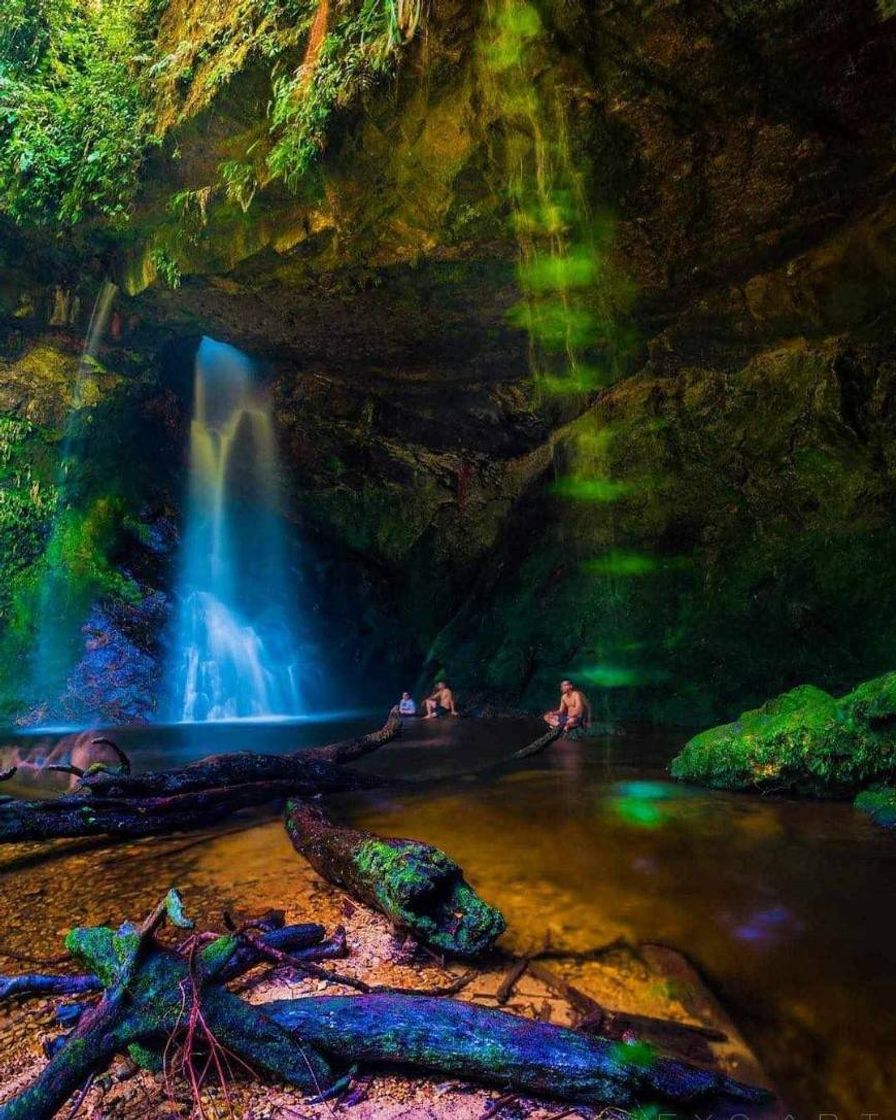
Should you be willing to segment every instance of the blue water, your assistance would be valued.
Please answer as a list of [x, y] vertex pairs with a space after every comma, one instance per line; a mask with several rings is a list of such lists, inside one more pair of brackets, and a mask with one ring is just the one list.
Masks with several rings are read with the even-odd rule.
[[278, 481], [278, 459], [269, 400], [248, 357], [232, 347], [205, 337], [196, 356], [193, 420], [191, 424], [189, 488], [180, 557], [176, 619], [167, 676], [168, 716], [172, 721], [197, 722], [300, 716], [308, 707], [302, 688], [313, 669], [313, 652], [296, 639], [295, 594], [291, 591], [285, 559]]

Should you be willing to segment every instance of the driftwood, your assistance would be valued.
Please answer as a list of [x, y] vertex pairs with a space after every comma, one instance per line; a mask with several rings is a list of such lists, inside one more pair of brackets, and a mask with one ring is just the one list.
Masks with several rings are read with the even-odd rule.
[[[293, 795], [303, 796], [382, 786], [387, 779], [355, 772], [342, 764], [378, 748], [396, 736], [401, 722], [391, 715], [384, 727], [375, 733], [344, 743], [282, 755], [268, 755], [249, 752], [210, 756], [185, 767], [134, 775], [126, 761], [118, 768], [101, 767], [80, 773], [78, 791], [52, 799], [32, 800], [9, 798], [0, 800], [0, 843], [104, 835], [136, 837], [208, 826], [239, 810]], [[14, 776], [14, 769], [0, 776], [5, 781]]]
[[766, 1091], [739, 1083], [719, 1073], [663, 1056], [647, 1043], [613, 1041], [454, 999], [377, 994], [354, 996], [328, 996], [264, 1003], [264, 1014], [308, 1042], [334, 1061], [368, 1064], [398, 1064], [496, 1085], [523, 1093], [548, 1096], [576, 1102], [630, 1107], [662, 1099], [682, 1104], [720, 1099], [760, 1102], [769, 1098]]
[[[547, 1095], [569, 1101], [631, 1107], [661, 1099], [686, 1104], [726, 1099], [758, 1103], [768, 1095], [717, 1073], [663, 1056], [644, 1043], [621, 1043], [445, 998], [389, 993], [348, 996], [320, 996], [250, 1005], [223, 985], [259, 960], [254, 941], [238, 932], [208, 941], [193, 934], [178, 948], [162, 945], [155, 936], [166, 915], [184, 927], [178, 898], [169, 896], [140, 927], [128, 924], [116, 932], [103, 927], [72, 930], [65, 942], [69, 950], [103, 984], [102, 998], [64, 1039], [32, 1085], [0, 1106], [0, 1120], [49, 1120], [121, 1051], [146, 1068], [171, 1070], [172, 1054], [179, 1053], [184, 1069], [193, 1072], [193, 1045], [205, 1050], [223, 1049], [252, 1068], [309, 1093], [328, 1095], [345, 1086], [342, 1070], [357, 1064], [387, 1064], [463, 1077], [529, 1094]], [[317, 937], [316, 927], [287, 927], [308, 930]]]
[[397, 926], [410, 932], [421, 942], [440, 951], [465, 956], [474, 956], [490, 949], [507, 926], [501, 913], [477, 896], [464, 878], [462, 869], [438, 848], [412, 840], [379, 837], [373, 833], [336, 825], [321, 808], [300, 802], [289, 802], [284, 823], [295, 848], [323, 878], [348, 892], [352, 897], [386, 915]]

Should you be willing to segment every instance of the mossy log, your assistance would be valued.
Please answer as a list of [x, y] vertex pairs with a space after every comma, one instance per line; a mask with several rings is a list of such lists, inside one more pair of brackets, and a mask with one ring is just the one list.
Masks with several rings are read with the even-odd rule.
[[631, 1107], [661, 1099], [686, 1104], [727, 1099], [748, 1102], [762, 1102], [768, 1094], [708, 1070], [663, 1056], [645, 1043], [625, 1043], [591, 1036], [447, 998], [386, 993], [346, 997], [321, 996], [251, 1005], [226, 989], [224, 982], [236, 973], [248, 942], [238, 933], [217, 938], [201, 947], [195, 935], [179, 948], [161, 945], [154, 935], [166, 912], [160, 905], [140, 928], [128, 923], [116, 931], [103, 927], [76, 929], [66, 939], [67, 948], [103, 983], [104, 995], [67, 1036], [32, 1085], [0, 1106], [0, 1120], [50, 1120], [90, 1078], [109, 1064], [115, 1054], [127, 1051], [139, 1065], [160, 1070], [173, 1044], [185, 1043], [198, 1021], [207, 1044], [226, 1048], [237, 1060], [308, 1093], [327, 1094], [346, 1084], [339, 1071], [358, 1064], [387, 1064], [463, 1077], [527, 1093], [553, 1096], [567, 1101]]
[[380, 837], [370, 832], [336, 825], [321, 808], [300, 802], [289, 802], [284, 823], [293, 845], [320, 875], [361, 902], [383, 913], [398, 927], [410, 932], [421, 942], [440, 951], [470, 957], [489, 950], [507, 926], [501, 913], [478, 897], [466, 881], [461, 868], [441, 850], [420, 841]]
[[102, 835], [137, 837], [202, 827], [215, 823], [239, 810], [293, 795], [307, 795], [381, 787], [387, 779], [355, 772], [343, 763], [381, 747], [397, 735], [401, 722], [392, 715], [380, 731], [343, 743], [281, 755], [268, 755], [249, 752], [210, 756], [185, 767], [134, 775], [128, 766], [87, 772], [79, 776], [79, 788], [75, 792], [52, 799], [30, 800], [11, 798], [0, 800], [0, 843]]
[[146, 1064], [148, 1054], [158, 1053], [168, 1040], [189, 1030], [198, 1015], [219, 1046], [225, 1047], [251, 1066], [308, 1092], [318, 1092], [336, 1081], [328, 1063], [315, 1050], [224, 987], [222, 983], [244, 943], [237, 935], [219, 938], [194, 955], [180, 953], [162, 946], [152, 937], [153, 929], [125, 924], [117, 932], [101, 927], [72, 930], [66, 941], [67, 949], [97, 975], [106, 989], [100, 1002], [86, 1013], [34, 1082], [22, 1093], [0, 1106], [0, 1120], [50, 1120], [91, 1075], [106, 1067], [115, 1054], [129, 1051], [138, 1064]]
[[[224, 982], [237, 978], [262, 960], [262, 948], [288, 954], [291, 961], [297, 964], [318, 962], [346, 956], [346, 943], [344, 930], [340, 929], [331, 938], [326, 938], [324, 927], [313, 922], [261, 930], [257, 943], [243, 939], [224, 968], [220, 969], [219, 980]], [[104, 985], [99, 976], [93, 973], [71, 975], [24, 974], [17, 976], [0, 976], [0, 1000], [18, 998], [95, 994], [103, 991]]]
[[648, 1043], [611, 1040], [454, 999], [375, 993], [355, 996], [324, 996], [264, 1003], [264, 1013], [283, 1028], [293, 1031], [336, 1063], [353, 1062], [370, 1065], [397, 1064], [494, 1085], [527, 1094], [553, 1097], [572, 1102], [630, 1107], [660, 1099], [685, 1104], [726, 1098], [757, 1103], [769, 1099], [766, 1091], [739, 1083], [717, 1072], [664, 1056]]

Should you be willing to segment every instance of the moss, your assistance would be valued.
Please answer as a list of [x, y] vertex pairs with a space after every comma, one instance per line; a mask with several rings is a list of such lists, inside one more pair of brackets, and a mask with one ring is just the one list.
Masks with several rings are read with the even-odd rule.
[[841, 704], [848, 714], [851, 720], [860, 725], [864, 724], [876, 731], [880, 731], [893, 727], [896, 722], [896, 671], [863, 683], [842, 699]]
[[201, 955], [202, 972], [204, 976], [215, 977], [228, 963], [240, 946], [240, 939], [236, 935], [219, 937], [204, 948]]
[[355, 856], [355, 863], [361, 879], [381, 910], [397, 923], [410, 930], [424, 942], [442, 950], [466, 956], [474, 956], [489, 948], [505, 928], [503, 915], [480, 898], [464, 879], [461, 869], [444, 852], [423, 843], [375, 838], [363, 842]]
[[71, 930], [65, 938], [65, 948], [78, 960], [98, 976], [105, 987], [111, 987], [117, 979], [121, 965], [129, 952], [135, 947], [139, 939], [135, 928], [129, 932], [116, 932], [106, 927], [78, 927]]
[[754, 710], [743, 713], [736, 722], [713, 728], [691, 739], [671, 764], [671, 773], [677, 778], [723, 788], [777, 790], [825, 796], [843, 796], [872, 781], [886, 779], [896, 772], [896, 737], [891, 730], [896, 717], [896, 673], [863, 684], [839, 700], [810, 685], [799, 687]]
[[855, 808], [868, 814], [875, 823], [887, 828], [896, 828], [896, 786], [878, 786], [863, 791], [857, 795], [854, 802]]
[[127, 1050], [129, 1057], [142, 1069], [157, 1073], [162, 1073], [164, 1069], [164, 1057], [160, 1051], [142, 1043], [136, 1042], [128, 1044]]

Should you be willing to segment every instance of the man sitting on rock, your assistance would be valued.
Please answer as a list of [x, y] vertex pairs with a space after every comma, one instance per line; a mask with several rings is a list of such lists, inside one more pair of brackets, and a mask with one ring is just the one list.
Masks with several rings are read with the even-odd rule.
[[456, 709], [453, 691], [444, 680], [436, 681], [434, 693], [424, 701], [426, 714], [424, 718], [429, 719], [449, 715], [455, 718], [459, 714]]
[[575, 729], [585, 729], [589, 725], [591, 716], [590, 705], [586, 696], [567, 679], [562, 681], [560, 686], [561, 694], [559, 708], [545, 713], [543, 718], [551, 727], [564, 729], [565, 734]]

